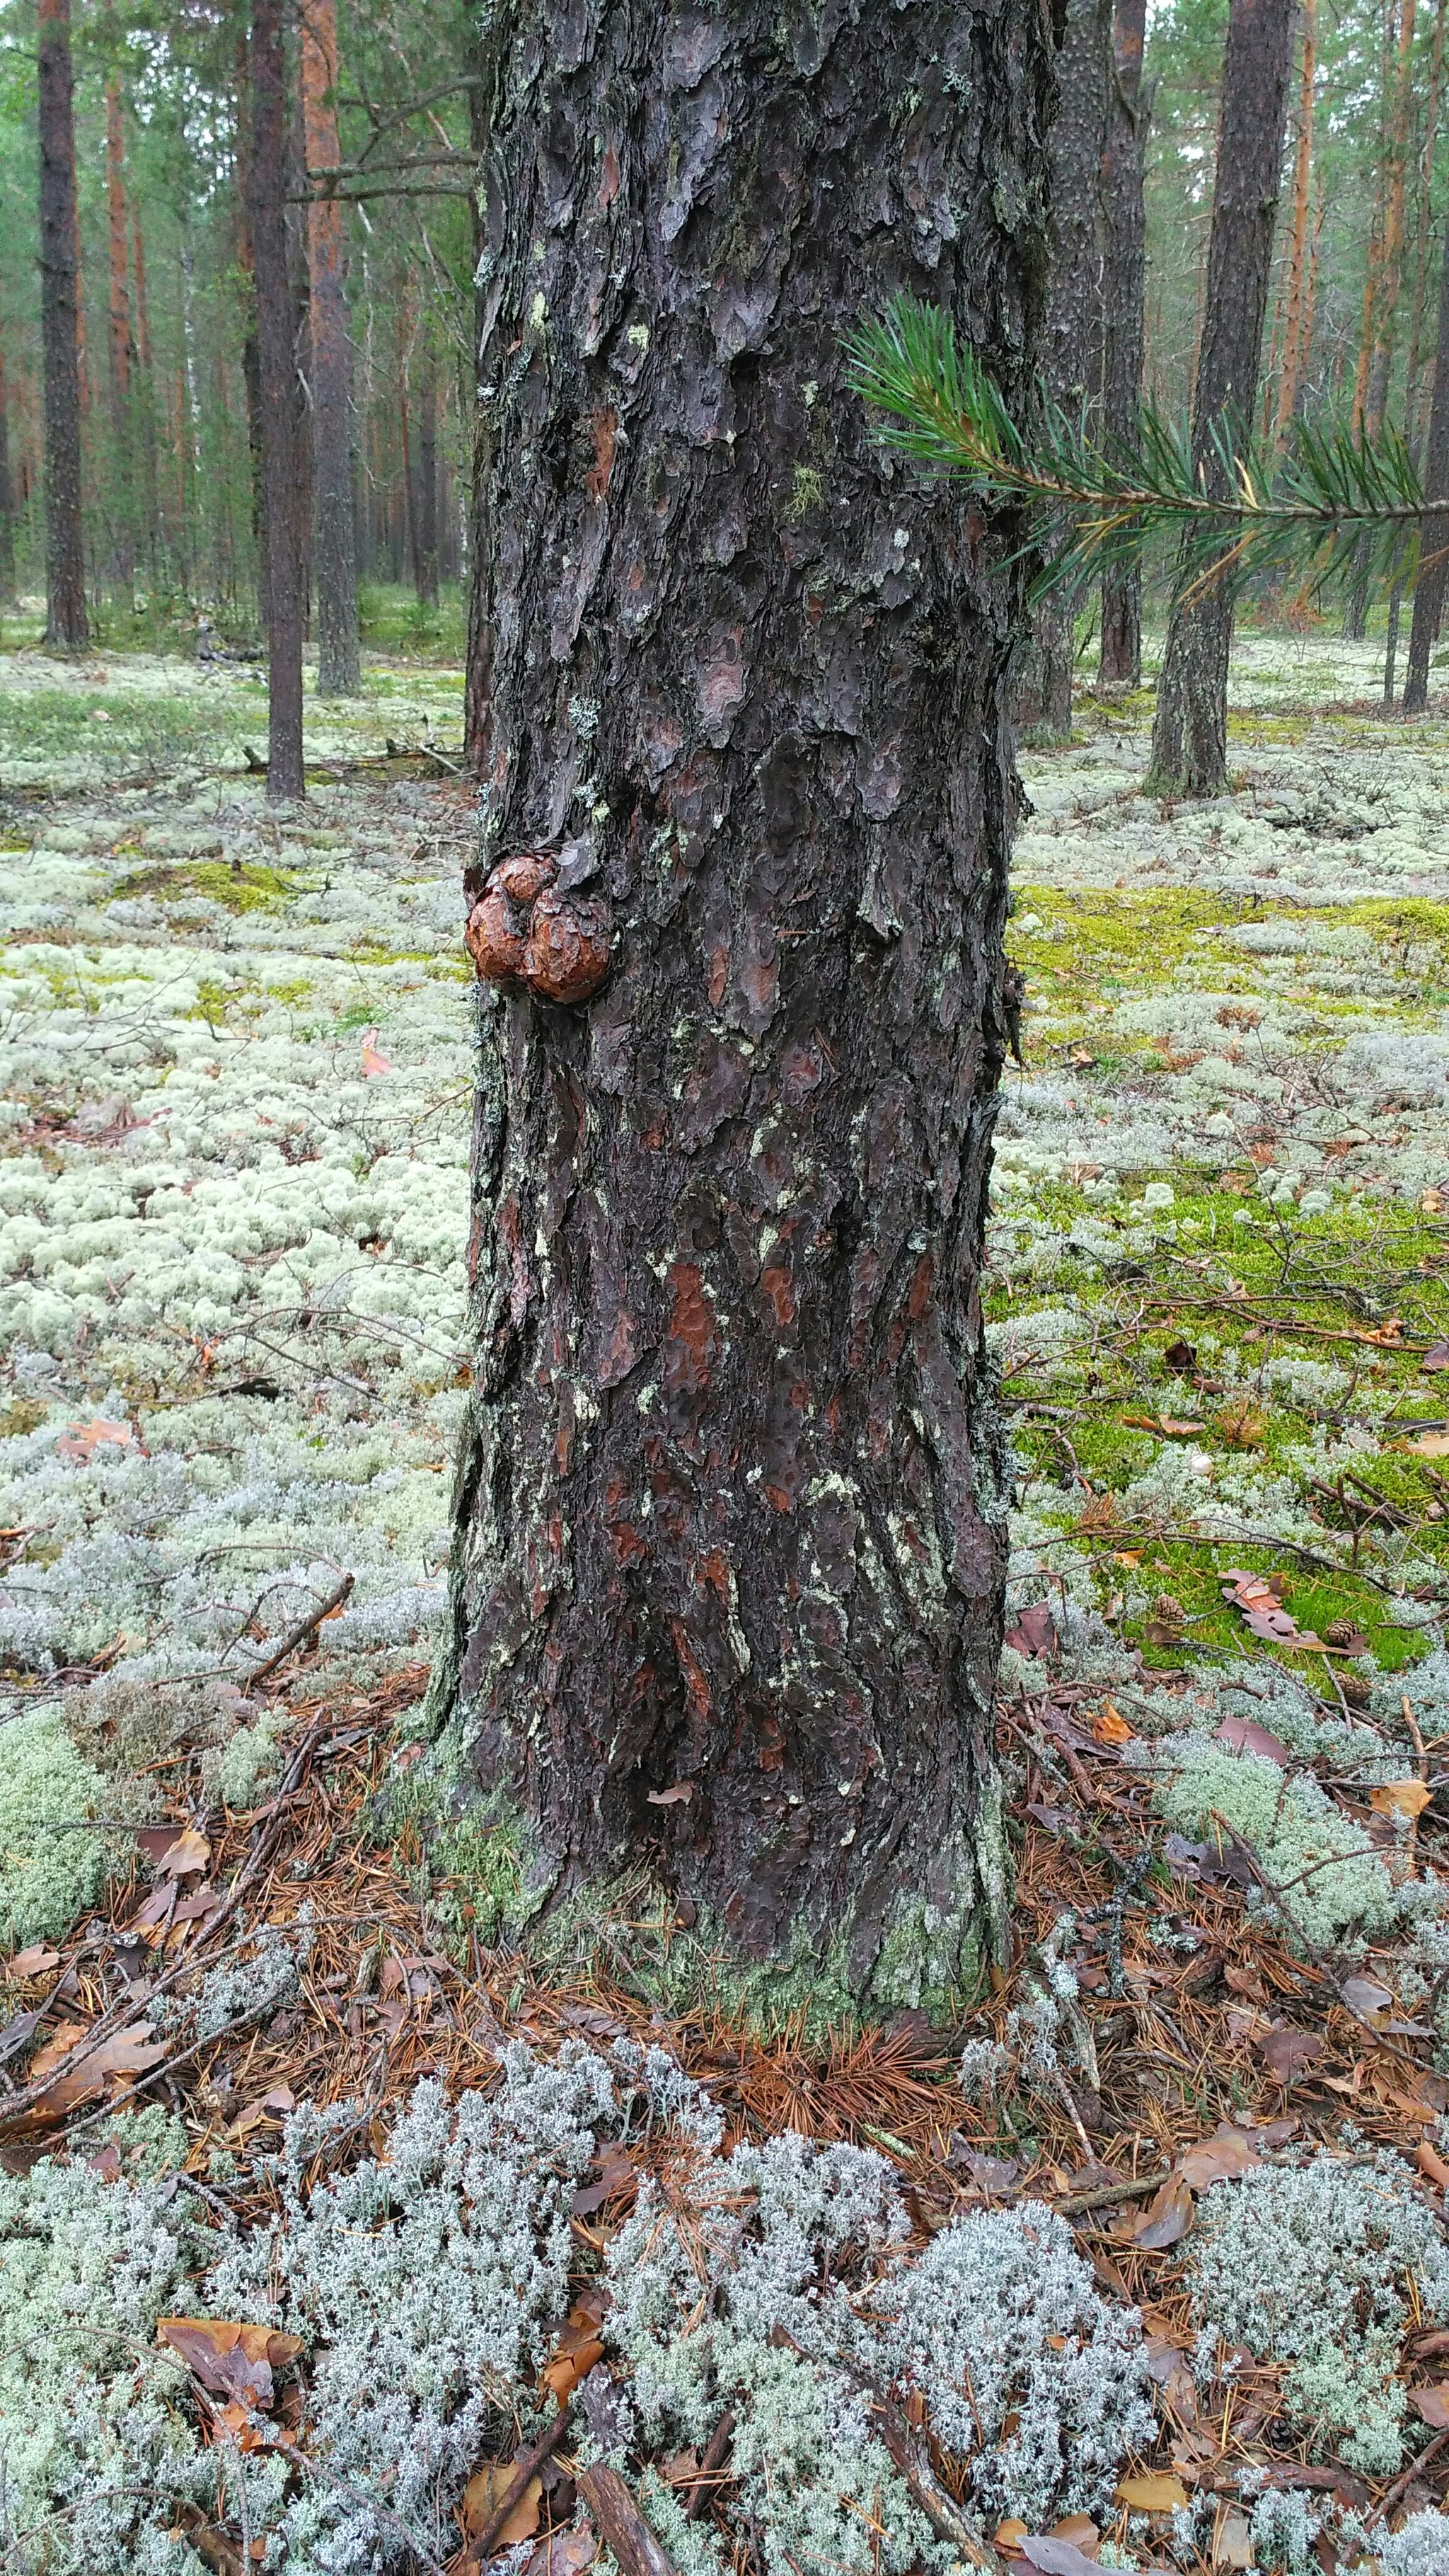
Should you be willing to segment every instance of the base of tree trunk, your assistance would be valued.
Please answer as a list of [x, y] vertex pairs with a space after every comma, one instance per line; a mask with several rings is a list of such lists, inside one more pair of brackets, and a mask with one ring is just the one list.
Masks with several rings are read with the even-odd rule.
[[1143, 792], [1157, 796], [1210, 796], [1224, 792], [1227, 781], [1226, 686], [1234, 607], [1224, 585], [1203, 591], [1172, 613], [1158, 692], [1150, 765]]

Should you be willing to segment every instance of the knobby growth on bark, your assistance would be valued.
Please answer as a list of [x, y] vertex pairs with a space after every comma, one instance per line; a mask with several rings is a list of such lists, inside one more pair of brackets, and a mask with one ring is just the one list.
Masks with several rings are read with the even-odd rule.
[[[311, 197], [307, 217], [319, 695], [354, 696], [361, 687], [352, 465], [352, 353], [344, 282], [342, 205], [326, 192]], [[337, 0], [303, 0], [300, 24], [300, 80], [307, 171], [335, 169], [340, 161], [337, 109]]]
[[[1284, 142], [1296, 0], [1231, 0], [1204, 312], [1193, 410], [1193, 461], [1209, 492], [1231, 490], [1221, 446], [1224, 431], [1245, 438], [1254, 419]], [[1157, 697], [1149, 784], [1159, 793], [1211, 794], [1226, 785], [1226, 688], [1233, 610], [1232, 588], [1225, 578], [1180, 596], [1171, 617]]]
[[[970, 1981], [1000, 1894], [1001, 1849], [986, 1739], [1003, 1604], [1001, 1435], [983, 1362], [977, 1281], [995, 1089], [1006, 1046], [1002, 951], [1011, 773], [1005, 694], [1021, 588], [963, 494], [903, 472], [873, 444], [841, 350], [847, 327], [902, 289], [939, 298], [1023, 400], [1043, 258], [1042, 156], [1050, 38], [1036, 12], [931, 6], [782, 21], [775, 8], [521, 0], [491, 105], [482, 266], [480, 595], [472, 695], [484, 813], [472, 944], [486, 972], [474, 1151], [477, 1386], [457, 1489], [452, 1634], [435, 1689], [480, 1782], [524, 1811], [538, 1906], [632, 1865], [748, 1958], [833, 1960], [851, 1989], [885, 2001]], [[548, 1000], [576, 959], [592, 999]]]
[[254, 0], [249, 54], [250, 120], [250, 223], [254, 269], [263, 498], [266, 539], [266, 590], [269, 690], [268, 797], [273, 802], [291, 801], [304, 793], [302, 722], [302, 597], [294, 305], [289, 278], [286, 222], [287, 118], [282, 0]]
[[56, 650], [83, 650], [89, 641], [82, 522], [74, 116], [69, 0], [39, 0], [38, 95], [40, 174], [41, 286], [44, 396], [47, 611], [46, 644]]

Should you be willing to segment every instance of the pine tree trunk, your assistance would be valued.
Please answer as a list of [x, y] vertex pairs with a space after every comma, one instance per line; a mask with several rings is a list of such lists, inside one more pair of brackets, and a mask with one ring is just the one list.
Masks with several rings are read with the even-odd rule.
[[1003, 1448], [981, 1337], [979, 1274], [994, 1098], [1005, 1047], [1003, 936], [1011, 778], [1005, 684], [1020, 621], [1020, 578], [957, 489], [885, 459], [848, 387], [842, 333], [901, 289], [943, 301], [1019, 405], [1029, 386], [1050, 36], [1036, 7], [965, 13], [948, 0], [783, 22], [769, 0], [712, 13], [661, 0], [520, 0], [494, 121], [485, 243], [488, 581], [482, 638], [483, 871], [513, 863], [469, 921], [476, 963], [517, 978], [485, 992], [474, 1161], [477, 1387], [459, 1468], [452, 1620], [433, 1695], [483, 1784], [522, 1811], [538, 1908], [624, 1867], [662, 1882], [710, 1940], [890, 2003], [972, 1984], [1002, 1903], [1003, 1844], [989, 1742], [1006, 1545]]
[[[471, 479], [469, 501], [472, 538], [469, 563], [468, 630], [464, 713], [464, 757], [469, 776], [479, 776], [486, 714], [487, 662], [485, 650], [485, 629], [493, 536], [488, 505], [491, 451], [489, 406], [477, 397], [480, 353], [488, 317], [481, 271], [485, 245], [479, 189], [471, 198], [474, 288], [473, 323], [468, 380], [473, 391]], [[479, 39], [474, 56], [475, 86], [469, 91], [470, 145], [476, 167], [482, 170], [490, 143], [499, 64], [496, 47]]]
[[[1449, 514], [1425, 521], [1421, 538], [1422, 567], [1415, 587], [1408, 660], [1401, 710], [1406, 716], [1426, 712], [1430, 655], [1438, 632], [1449, 575]], [[1442, 259], [1438, 315], [1438, 335], [1423, 486], [1429, 499], [1449, 499], [1449, 257]]]
[[112, 73], [106, 86], [106, 156], [109, 290], [108, 321], [108, 378], [112, 429], [113, 574], [117, 590], [128, 605], [133, 604], [135, 564], [131, 385], [134, 355], [128, 269], [128, 235], [123, 106], [119, 77]]
[[11, 611], [17, 606], [15, 543], [16, 498], [10, 460], [8, 403], [3, 351], [0, 346], [0, 611]]
[[[1058, 72], [1058, 107], [1050, 144], [1050, 281], [1039, 372], [1044, 393], [1073, 418], [1099, 419], [1103, 380], [1105, 234], [1104, 177], [1111, 50], [1111, 0], [1069, 0]], [[1075, 615], [1081, 585], [1068, 583], [1051, 592], [1036, 610], [1033, 635], [1014, 697], [1015, 722], [1039, 740], [1063, 742], [1070, 737], [1075, 656]]]
[[1281, 443], [1294, 416], [1308, 351], [1304, 334], [1307, 300], [1316, 74], [1316, 0], [1304, 0], [1298, 126], [1295, 150], [1288, 283], [1284, 340], [1273, 426], [1274, 441]]
[[[352, 462], [352, 352], [343, 276], [343, 209], [334, 197], [322, 197], [308, 207], [316, 577], [320, 696], [354, 696], [361, 689]], [[307, 169], [335, 168], [340, 157], [336, 104], [337, 60], [336, 0], [302, 0], [300, 60]]]
[[425, 352], [416, 398], [417, 472], [415, 506], [416, 548], [415, 556], [417, 598], [420, 606], [435, 607], [439, 597], [439, 511], [437, 434], [438, 424], [438, 384], [436, 364], [431, 352]]
[[[1131, 442], [1135, 435], [1142, 390], [1145, 338], [1146, 234], [1145, 163], [1150, 106], [1142, 87], [1147, 0], [1117, 0], [1113, 21], [1112, 78], [1109, 89], [1104, 194], [1108, 227], [1104, 287], [1103, 427], [1107, 437]], [[1141, 684], [1141, 571], [1136, 563], [1109, 565], [1102, 579], [1099, 683], [1136, 689]]]
[[135, 303], [138, 420], [142, 484], [141, 516], [149, 579], [153, 586], [160, 576], [162, 549], [159, 477], [143, 232], [139, 202], [134, 196], [131, 205], [131, 248]]
[[69, 0], [39, 0], [39, 118], [41, 279], [44, 394], [47, 611], [46, 644], [56, 650], [83, 650], [90, 640], [85, 588], [80, 431], [81, 413], [74, 129]]
[[[1226, 491], [1226, 480], [1214, 441], [1215, 427], [1237, 445], [1254, 419], [1283, 151], [1296, 0], [1231, 0], [1203, 324], [1194, 397], [1193, 454], [1195, 468], [1210, 490]], [[1215, 794], [1226, 785], [1226, 691], [1234, 606], [1230, 583], [1222, 578], [1173, 606], [1159, 687], [1149, 784], [1156, 794]]]
[[287, 135], [282, 0], [253, 0], [250, 52], [250, 216], [254, 265], [266, 555], [269, 722], [268, 798], [273, 802], [292, 801], [304, 793], [302, 722], [302, 612], [294, 302], [289, 275], [286, 225]]

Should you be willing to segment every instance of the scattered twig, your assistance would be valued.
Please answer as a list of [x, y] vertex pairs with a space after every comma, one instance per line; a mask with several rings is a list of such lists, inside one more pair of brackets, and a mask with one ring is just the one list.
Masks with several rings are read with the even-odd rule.
[[299, 1622], [268, 1658], [244, 1677], [244, 1687], [249, 1690], [268, 1678], [313, 1634], [320, 1624], [345, 1604], [355, 1586], [355, 1575], [348, 1573], [333, 1593]]
[[726, 2407], [714, 2429], [701, 2459], [699, 2473], [690, 2488], [686, 2504], [686, 2516], [691, 2520], [698, 2519], [708, 2500], [709, 2483], [722, 2466], [732, 2438], [735, 2420], [733, 2410]]
[[558, 2446], [570, 2424], [574, 2404], [571, 2397], [560, 2407], [539, 2439], [523, 2456], [480, 2533], [469, 2543], [462, 2562], [463, 2569], [479, 2569], [491, 2554], [507, 2521], [522, 2499], [532, 2479]]
[[1051, 2206], [1061, 2215], [1071, 2217], [1087, 2214], [1125, 2200], [1148, 2197], [1170, 2178], [1172, 2168], [1162, 2167], [1146, 2175], [1092, 2189], [1052, 2201]]
[[1449, 2444], [1449, 2427], [1439, 2431], [1394, 2483], [1382, 2500], [1378, 2510], [1379, 2518], [1385, 2525], [1413, 2482], [1432, 2461], [1438, 2458]]
[[604, 2460], [578, 2472], [576, 2486], [624, 2576], [676, 2576], [675, 2566], [661, 2545], [619, 2473]]

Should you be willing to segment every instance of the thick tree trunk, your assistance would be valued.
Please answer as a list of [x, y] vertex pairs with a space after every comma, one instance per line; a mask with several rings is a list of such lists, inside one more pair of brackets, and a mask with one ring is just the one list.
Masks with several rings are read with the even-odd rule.
[[251, 132], [250, 209], [255, 288], [266, 554], [269, 695], [269, 801], [290, 801], [304, 794], [302, 727], [302, 608], [294, 305], [288, 267], [286, 223], [287, 129], [283, 36], [283, 0], [254, 0], [250, 49]]
[[16, 499], [10, 461], [8, 406], [3, 350], [0, 346], [0, 611], [13, 610], [17, 604], [15, 544]]
[[[1146, 234], [1145, 169], [1150, 103], [1142, 87], [1147, 0], [1117, 0], [1113, 20], [1111, 85], [1109, 89], [1104, 194], [1107, 223], [1107, 252], [1104, 273], [1103, 427], [1106, 438], [1130, 442], [1135, 436], [1142, 391], [1145, 338]], [[1141, 571], [1136, 562], [1110, 565], [1102, 579], [1099, 682], [1136, 689], [1141, 683]]]
[[135, 558], [132, 440], [132, 380], [134, 360], [128, 267], [128, 234], [123, 105], [119, 77], [112, 73], [106, 86], [106, 156], [109, 294], [108, 313], [108, 380], [112, 429], [113, 573], [117, 589], [128, 605], [133, 602]]
[[538, 1906], [629, 1864], [678, 1892], [681, 1915], [750, 1959], [801, 1962], [881, 2004], [971, 1983], [1002, 1902], [1002, 1836], [989, 1747], [1006, 1541], [1002, 1442], [983, 1353], [978, 1286], [994, 1097], [1005, 1046], [1002, 946], [1011, 783], [1005, 676], [1020, 621], [1019, 579], [956, 489], [886, 459], [847, 387], [842, 331], [901, 288], [943, 300], [1018, 402], [1030, 371], [1050, 36], [1034, 6], [964, 13], [950, 0], [786, 20], [765, 0], [719, 13], [669, 0], [521, 0], [494, 121], [485, 246], [488, 583], [480, 634], [484, 871], [513, 862], [469, 921], [475, 961], [516, 977], [485, 998], [474, 1157], [477, 1386], [460, 1466], [451, 1627], [434, 1689], [482, 1783], [523, 1812]]
[[41, 283], [44, 396], [47, 607], [46, 644], [58, 650], [84, 649], [90, 639], [85, 590], [80, 432], [81, 414], [74, 125], [69, 0], [39, 0], [39, 116]]
[[[1255, 409], [1283, 155], [1296, 0], [1230, 0], [1204, 316], [1194, 397], [1193, 452], [1195, 468], [1210, 490], [1227, 489], [1214, 432], [1235, 444], [1247, 434]], [[1161, 794], [1214, 794], [1226, 785], [1226, 687], [1233, 618], [1233, 590], [1225, 577], [1173, 605], [1159, 686], [1149, 785]]]
[[[1421, 541], [1421, 567], [1415, 589], [1408, 660], [1402, 710], [1406, 716], [1426, 711], [1430, 654], [1438, 632], [1449, 575], [1449, 517], [1448, 513], [1424, 523]], [[1445, 255], [1441, 267], [1437, 344], [1424, 475], [1424, 489], [1429, 499], [1449, 499], [1449, 255]]]
[[[319, 695], [356, 696], [361, 687], [352, 465], [352, 352], [343, 276], [343, 208], [335, 198], [322, 198], [308, 207], [308, 234]], [[337, 59], [336, 0], [302, 0], [300, 62], [307, 169], [335, 168], [340, 156], [336, 103]]]
[[[1111, 0], [1069, 0], [1058, 72], [1058, 109], [1050, 140], [1050, 286], [1040, 353], [1040, 379], [1046, 396], [1073, 417], [1101, 418], [1104, 333], [1103, 292], [1106, 234], [1104, 179], [1111, 41]], [[1075, 649], [1075, 620], [1080, 584], [1055, 589], [1038, 607], [1013, 705], [1017, 724], [1040, 739], [1062, 742], [1070, 737]]]

